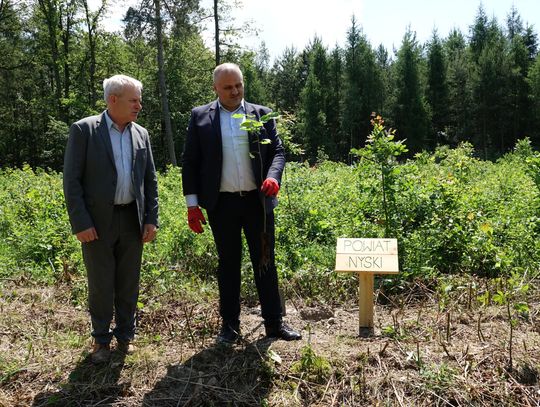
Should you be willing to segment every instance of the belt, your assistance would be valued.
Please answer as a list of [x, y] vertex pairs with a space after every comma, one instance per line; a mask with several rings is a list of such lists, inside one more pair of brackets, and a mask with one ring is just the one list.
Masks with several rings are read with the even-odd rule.
[[245, 191], [227, 192], [221, 192], [221, 194], [237, 197], [245, 197], [249, 195], [253, 194], [257, 192], [257, 189], [253, 189], [255, 190]]
[[134, 205], [136, 201], [133, 201], [127, 204], [114, 204], [114, 208], [119, 209], [126, 209]]

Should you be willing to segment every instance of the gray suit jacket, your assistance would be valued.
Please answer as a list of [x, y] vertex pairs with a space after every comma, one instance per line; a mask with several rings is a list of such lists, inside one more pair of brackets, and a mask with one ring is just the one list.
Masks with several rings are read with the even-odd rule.
[[[77, 233], [94, 226], [98, 234], [102, 231], [108, 230], [112, 219], [117, 176], [112, 147], [104, 113], [85, 118], [75, 123], [71, 126], [64, 159], [64, 175], [63, 182], [65, 199], [73, 233]], [[158, 226], [158, 201], [157, 178], [149, 138], [147, 130], [133, 122], [131, 130], [133, 148], [132, 177], [141, 230], [144, 224], [153, 224]]]

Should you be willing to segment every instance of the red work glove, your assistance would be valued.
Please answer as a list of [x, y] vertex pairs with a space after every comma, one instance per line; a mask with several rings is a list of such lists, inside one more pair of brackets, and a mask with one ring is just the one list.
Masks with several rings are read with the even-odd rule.
[[202, 233], [203, 229], [201, 223], [206, 224], [205, 218], [201, 210], [198, 206], [188, 207], [188, 223], [191, 230], [196, 233]]
[[266, 178], [268, 179], [265, 179], [261, 187], [261, 191], [267, 196], [276, 196], [278, 193], [280, 188], [278, 183], [275, 179], [271, 178]]

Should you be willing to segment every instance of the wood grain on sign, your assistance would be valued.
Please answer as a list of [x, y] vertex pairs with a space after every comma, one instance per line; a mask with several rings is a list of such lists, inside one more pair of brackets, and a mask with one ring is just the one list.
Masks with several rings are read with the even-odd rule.
[[395, 274], [399, 272], [397, 239], [365, 239], [339, 238], [337, 242], [336, 257], [336, 265], [335, 270], [341, 272], [369, 272], [377, 274]]

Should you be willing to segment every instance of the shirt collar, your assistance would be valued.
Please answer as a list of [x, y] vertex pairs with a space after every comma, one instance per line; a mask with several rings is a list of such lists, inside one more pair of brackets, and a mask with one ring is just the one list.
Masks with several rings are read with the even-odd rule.
[[[105, 110], [105, 114], [104, 114], [107, 125], [107, 129], [110, 130], [113, 128], [117, 131], [120, 132], [119, 128], [117, 126], [109, 115], [107, 110]], [[129, 122], [126, 126], [124, 130], [125, 131], [126, 129], [130, 129], [132, 122]]]
[[218, 97], [217, 101], [219, 108], [225, 112], [232, 113], [237, 113], [241, 108], [244, 114], [246, 111], [245, 107], [245, 103], [244, 99], [242, 99], [240, 105], [235, 111], [231, 112], [224, 107], [219, 100], [219, 98]]

